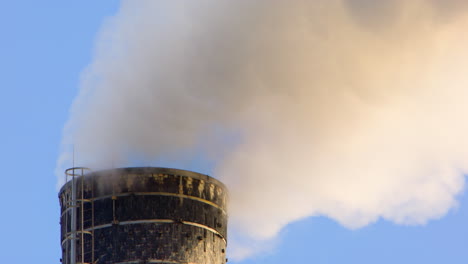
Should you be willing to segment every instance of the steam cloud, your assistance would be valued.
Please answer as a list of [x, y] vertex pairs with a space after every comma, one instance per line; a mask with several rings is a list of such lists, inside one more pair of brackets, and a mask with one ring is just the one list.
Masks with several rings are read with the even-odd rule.
[[[382, 218], [401, 224], [422, 224], [441, 217], [457, 204], [456, 197], [463, 189], [468, 165], [468, 115], [467, 110], [468, 86], [468, 18], [464, 1], [414, 1], [262, 0], [132, 1], [123, 1], [119, 13], [105, 24], [99, 38], [95, 59], [84, 74], [80, 90], [64, 132], [63, 151], [57, 166], [57, 173], [62, 180], [63, 168], [70, 167], [72, 156], [71, 145], [75, 145], [75, 163], [98, 168], [129, 165], [136, 160], [152, 161], [169, 156], [174, 157], [204, 155], [214, 162], [214, 174], [228, 185], [231, 192], [230, 213], [231, 225], [242, 238], [254, 243], [271, 240], [287, 223], [312, 216], [327, 216], [350, 228], [359, 228]], [[230, 252], [233, 258], [244, 258], [253, 252], [234, 244]]]

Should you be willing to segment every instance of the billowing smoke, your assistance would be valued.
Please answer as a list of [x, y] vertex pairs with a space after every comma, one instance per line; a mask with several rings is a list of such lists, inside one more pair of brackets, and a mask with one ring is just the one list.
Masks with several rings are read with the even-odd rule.
[[229, 185], [231, 192], [230, 214], [231, 224], [242, 241], [249, 241], [248, 247], [232, 246], [231, 255], [238, 258], [248, 256], [253, 244], [268, 244], [287, 223], [312, 216], [327, 216], [350, 228], [359, 228], [382, 218], [400, 224], [422, 224], [441, 217], [457, 205], [456, 196], [463, 190], [468, 164], [468, 33], [468, 15], [465, 1], [449, 1], [293, 0], [227, 0], [133, 1], [123, 1], [119, 13], [107, 22], [100, 35], [94, 60], [84, 74], [80, 91], [65, 129], [62, 154], [58, 162], [58, 175], [72, 164], [72, 144], [75, 149], [75, 164], [99, 168], [131, 165], [135, 162], [150, 162], [169, 157], [182, 160], [200, 156], [212, 161], [214, 175]]

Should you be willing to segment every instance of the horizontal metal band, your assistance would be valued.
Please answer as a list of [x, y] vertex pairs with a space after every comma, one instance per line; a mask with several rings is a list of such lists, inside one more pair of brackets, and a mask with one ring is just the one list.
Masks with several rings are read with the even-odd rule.
[[[163, 260], [150, 259], [148, 260], [147, 260], [143, 263], [151, 263], [168, 264], [199, 264], [194, 262], [179, 261]], [[114, 263], [117, 264], [139, 264], [143, 262], [139, 260], [136, 261], [132, 261], [120, 262]]]
[[78, 204], [82, 203], [81, 204], [85, 203], [90, 203], [93, 201], [90, 199], [77, 199], [76, 198], [75, 203], [78, 205], [73, 205], [73, 201], [70, 201], [66, 203], [66, 209], [62, 211], [61, 216], [62, 218], [64, 214], [65, 214], [70, 210], [74, 208], [78, 208], [81, 206], [79, 205]]
[[113, 195], [108, 195], [96, 197], [91, 200], [95, 200], [93, 201], [112, 198], [113, 196], [118, 197], [124, 197], [133, 195], [142, 196], [168, 196], [172, 197], [185, 198], [198, 201], [212, 206], [219, 209], [225, 214], [226, 214], [226, 212], [224, 208], [215, 203], [199, 197], [188, 195], [175, 193], [161, 192], [128, 192], [126, 193], [121, 193]]
[[[114, 197], [124, 197], [133, 195], [142, 196], [167, 196], [172, 197], [185, 198], [201, 202], [212, 206], [222, 211], [225, 215], [227, 214], [224, 208], [223, 208], [215, 203], [212, 202], [205, 199], [194, 196], [187, 195], [174, 193], [160, 192], [133, 192], [129, 193], [121, 193], [114, 195], [108, 195], [96, 197], [92, 199], [85, 199], [85, 200], [90, 202], [98, 200], [108, 199]], [[68, 207], [61, 213], [61, 217], [63, 217], [68, 211], [72, 209], [72, 207]]]
[[[119, 222], [118, 225], [122, 225], [143, 224], [173, 224], [178, 223], [186, 225], [193, 226], [204, 229], [213, 233], [218, 236], [223, 240], [226, 245], [228, 243], [227, 242], [224, 236], [215, 229], [212, 228], [202, 224], [186, 221], [177, 221], [169, 219], [149, 219], [147, 220], [139, 220], [127, 221]], [[114, 224], [110, 223], [108, 224], [100, 225], [93, 228], [88, 228], [83, 231], [89, 231], [106, 228], [110, 227]]]

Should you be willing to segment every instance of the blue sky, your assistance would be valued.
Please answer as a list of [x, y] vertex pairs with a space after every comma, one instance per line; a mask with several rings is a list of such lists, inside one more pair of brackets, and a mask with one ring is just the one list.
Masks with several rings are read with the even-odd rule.
[[[91, 62], [95, 37], [103, 21], [118, 10], [119, 1], [13, 1], [3, 1], [0, 5], [0, 54], [1, 114], [2, 128], [1, 132], [2, 189], [0, 193], [1, 209], [0, 225], [3, 229], [0, 238], [0, 260], [4, 263], [59, 263], [60, 255], [59, 228], [59, 211], [54, 170], [59, 148], [62, 127], [67, 119], [69, 108], [77, 92], [81, 72]], [[323, 217], [312, 218], [291, 224], [281, 232], [279, 244], [275, 250], [238, 263], [432, 263], [468, 263], [468, 196], [466, 192], [459, 197], [459, 207], [440, 220], [432, 221], [424, 226], [399, 226], [383, 221], [358, 230], [348, 230]]]

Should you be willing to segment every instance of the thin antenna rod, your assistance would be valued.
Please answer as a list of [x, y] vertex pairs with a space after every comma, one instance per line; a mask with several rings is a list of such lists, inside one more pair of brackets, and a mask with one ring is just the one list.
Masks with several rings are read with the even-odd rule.
[[73, 143], [72, 150], [72, 168], [76, 167], [75, 166], [75, 146]]

